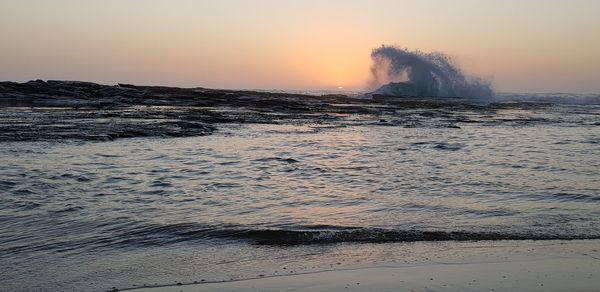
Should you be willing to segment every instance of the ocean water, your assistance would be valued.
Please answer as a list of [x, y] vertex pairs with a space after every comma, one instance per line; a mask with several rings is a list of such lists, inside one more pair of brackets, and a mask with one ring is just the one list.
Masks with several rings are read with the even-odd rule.
[[559, 105], [530, 111], [509, 109], [495, 113], [472, 113], [458, 128], [441, 126], [434, 117], [408, 111], [417, 126], [396, 125], [378, 117], [350, 115], [327, 123], [274, 125], [252, 124], [218, 126], [219, 130], [211, 136], [166, 139], [156, 138], [124, 139], [108, 142], [54, 141], [0, 142], [0, 287], [6, 291], [106, 291], [113, 287], [128, 288], [141, 286], [240, 279], [275, 273], [268, 267], [296, 266], [295, 271], [324, 268], [309, 262], [316, 257], [343, 252], [366, 255], [363, 249], [385, 243], [430, 241], [600, 239], [600, 107], [592, 105]]

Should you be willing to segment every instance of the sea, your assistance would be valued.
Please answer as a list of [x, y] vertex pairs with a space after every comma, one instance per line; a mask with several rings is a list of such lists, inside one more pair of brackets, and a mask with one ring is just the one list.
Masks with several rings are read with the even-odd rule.
[[139, 287], [225, 281], [335, 269], [346, 264], [338, 260], [377, 262], [394, 256], [376, 247], [386, 244], [404, 245], [422, 242], [471, 242], [475, 241], [600, 239], [600, 104], [598, 96], [504, 94], [502, 100], [548, 101], [554, 104], [529, 110], [509, 109], [492, 113], [474, 113], [456, 127], [442, 127], [417, 110], [406, 110], [416, 122], [414, 127], [384, 122], [378, 117], [351, 115], [325, 123], [273, 124], [222, 124], [213, 135], [182, 138], [132, 138], [109, 141], [56, 141], [0, 142], [0, 291], [106, 291]]

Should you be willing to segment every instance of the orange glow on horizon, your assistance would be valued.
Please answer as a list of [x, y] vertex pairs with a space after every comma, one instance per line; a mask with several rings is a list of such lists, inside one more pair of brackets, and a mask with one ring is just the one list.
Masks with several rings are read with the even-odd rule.
[[539, 1], [474, 1], [304, 0], [276, 1], [272, 0], [174, 1], [93, 1], [55, 0], [51, 1], [0, 1], [0, 62], [0, 80], [23, 81], [38, 79], [84, 80], [108, 84], [122, 83], [255, 89], [336, 89], [339, 85], [349, 90], [365, 90], [370, 77], [371, 50], [384, 44], [428, 52], [439, 51], [456, 58], [459, 67], [467, 73], [493, 79], [495, 89], [502, 91], [529, 92], [600, 92], [597, 74], [600, 63], [600, 39], [591, 37], [597, 35], [599, 1], [584, 2], [561, 0], [540, 8]]
[[369, 76], [369, 69], [371, 65], [370, 52], [377, 42], [369, 37], [371, 33], [359, 26], [344, 25], [337, 23], [327, 23], [318, 25], [306, 26], [291, 40], [284, 46], [284, 51], [289, 52], [285, 57], [290, 66], [305, 78], [307, 83], [314, 84], [319, 87], [335, 89], [341, 86], [348, 89], [360, 90], [365, 89]]

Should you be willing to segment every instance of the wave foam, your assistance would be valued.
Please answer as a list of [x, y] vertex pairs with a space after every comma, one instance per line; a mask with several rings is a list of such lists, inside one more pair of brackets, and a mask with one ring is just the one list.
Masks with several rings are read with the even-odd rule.
[[392, 46], [384, 45], [372, 51], [371, 56], [373, 63], [371, 70], [373, 79], [371, 83], [372, 88], [380, 87], [372, 94], [399, 96], [422, 97], [457, 97], [475, 99], [491, 99], [494, 95], [490, 82], [477, 77], [467, 76], [458, 68], [452, 64], [451, 60], [447, 55], [438, 52], [430, 53], [425, 53], [418, 51], [411, 51]]

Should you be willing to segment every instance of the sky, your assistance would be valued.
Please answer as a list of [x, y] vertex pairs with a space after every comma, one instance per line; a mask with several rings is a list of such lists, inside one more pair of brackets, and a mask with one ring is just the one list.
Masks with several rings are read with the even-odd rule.
[[0, 80], [25, 81], [34, 79], [81, 80], [109, 84], [124, 83], [194, 87], [261, 89], [335, 89], [339, 86], [349, 90], [366, 90], [369, 79], [371, 61], [369, 52], [383, 44], [424, 51], [446, 52], [466, 73], [491, 80], [496, 91], [600, 93], [600, 1], [594, 0], [497, 0], [432, 0], [416, 1], [384, 0], [78, 0], [0, 0]]

